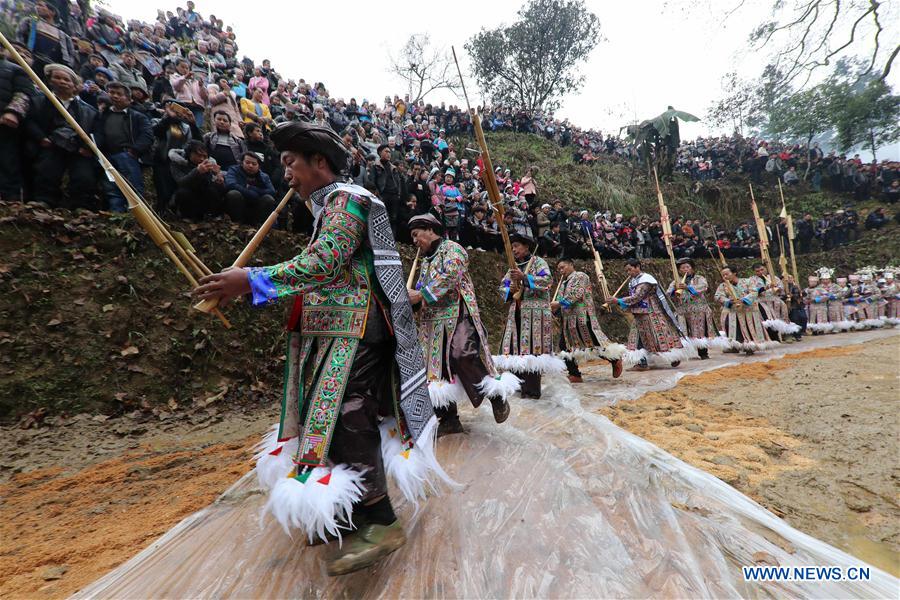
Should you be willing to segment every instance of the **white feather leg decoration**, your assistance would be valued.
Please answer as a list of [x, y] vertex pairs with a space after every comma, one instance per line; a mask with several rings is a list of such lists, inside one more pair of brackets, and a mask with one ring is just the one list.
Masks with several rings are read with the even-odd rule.
[[865, 319], [862, 323], [868, 328], [880, 328], [884, 327], [884, 322], [880, 319]]
[[709, 338], [709, 348], [713, 349], [724, 350], [731, 347], [729, 338], [726, 336], [721, 334], [713, 338]]
[[259, 444], [254, 448], [257, 452], [255, 455], [257, 480], [261, 489], [269, 490], [281, 479], [286, 477], [293, 468], [293, 456], [296, 452], [299, 444], [299, 437], [294, 437], [284, 441], [278, 441], [279, 424], [275, 424], [263, 438]]
[[651, 366], [666, 367], [671, 367], [671, 363], [678, 361], [683, 362], [688, 360], [697, 354], [692, 348], [682, 347], [659, 353], [648, 353], [648, 362]]
[[618, 343], [610, 342], [604, 347], [598, 348], [598, 354], [600, 357], [610, 361], [622, 360], [625, 355], [628, 351], [625, 345]]
[[832, 323], [812, 323], [807, 325], [807, 329], [813, 332], [820, 333], [828, 333], [833, 331], [834, 327]]
[[798, 325], [779, 319], [772, 319], [763, 321], [763, 325], [765, 328], [774, 330], [784, 335], [791, 335], [800, 331], [800, 327]]
[[514, 373], [543, 373], [564, 372], [566, 369], [564, 361], [553, 355], [548, 354], [536, 355], [494, 355], [492, 358], [497, 369], [503, 371], [510, 371]]
[[364, 491], [362, 473], [342, 464], [332, 468], [324, 467], [315, 467], [304, 483], [292, 477], [281, 478], [272, 488], [265, 509], [270, 512], [281, 525], [290, 537], [292, 529], [298, 529], [311, 542], [316, 535], [326, 542], [326, 532], [341, 539], [340, 529], [351, 523], [352, 505], [360, 500]]
[[846, 320], [839, 321], [830, 323], [833, 331], [851, 331], [857, 329], [857, 325], [854, 321]]
[[697, 350], [704, 349], [708, 349], [710, 346], [710, 339], [706, 338], [697, 338], [691, 337], [693, 338], [689, 338], [692, 346]]
[[444, 380], [431, 380], [428, 384], [428, 390], [433, 408], [444, 408], [448, 407], [452, 404], [459, 404], [469, 399], [465, 391], [459, 380], [452, 383]]
[[630, 367], [640, 363], [648, 357], [647, 351], [643, 349], [638, 349], [636, 350], [628, 350], [623, 356], [623, 366]]
[[424, 500], [429, 491], [436, 493], [441, 482], [452, 488], [461, 487], [441, 467], [435, 455], [436, 436], [438, 424], [437, 417], [432, 416], [423, 430], [418, 440], [408, 451], [404, 449], [395, 418], [385, 419], [379, 427], [381, 438], [381, 447], [386, 473], [395, 483], [406, 499], [413, 505], [417, 513], [420, 500]]
[[597, 346], [585, 349], [578, 349], [571, 351], [560, 351], [557, 356], [564, 361], [570, 359], [579, 362], [583, 361], [602, 360], [613, 361], [620, 360], [628, 353], [627, 349], [624, 345], [617, 343], [611, 342], [603, 346]]
[[506, 400], [520, 390], [521, 380], [511, 372], [506, 371], [496, 378], [489, 375], [484, 377], [480, 383], [476, 386], [486, 399], [495, 398]]

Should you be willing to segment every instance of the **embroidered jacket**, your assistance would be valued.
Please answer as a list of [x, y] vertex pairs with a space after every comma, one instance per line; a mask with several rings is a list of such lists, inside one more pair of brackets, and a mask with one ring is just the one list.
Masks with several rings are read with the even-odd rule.
[[314, 239], [306, 249], [293, 259], [273, 266], [251, 269], [250, 276], [254, 304], [270, 302], [280, 297], [303, 294], [301, 330], [305, 336], [316, 336], [362, 338], [373, 285], [373, 255], [366, 236], [366, 228], [370, 203], [368, 198], [341, 190], [330, 193], [325, 204]]
[[562, 330], [568, 351], [579, 349], [586, 349], [595, 346], [590, 333], [595, 336], [596, 340], [602, 344], [608, 343], [608, 339], [601, 329], [595, 310], [590, 278], [586, 273], [576, 271], [569, 275], [562, 283], [557, 300], [560, 304], [560, 311], [562, 318]]
[[[778, 276], [769, 275], [766, 279], [755, 275], [749, 278], [751, 284], [757, 288], [758, 296], [760, 302], [773, 302], [777, 300], [781, 300], [781, 297], [784, 293], [784, 284]], [[768, 287], [773, 282], [777, 288], [774, 290]]]
[[419, 315], [420, 325], [419, 330], [420, 340], [424, 350], [430, 380], [439, 379], [444, 365], [449, 366], [449, 342], [453, 338], [463, 305], [473, 323], [481, 342], [481, 358], [490, 373], [495, 374], [486, 332], [481, 320], [473, 283], [468, 271], [468, 255], [460, 244], [444, 238], [432, 254], [422, 258], [419, 276], [415, 287], [423, 295], [423, 303]]
[[[506, 327], [504, 333], [502, 348], [502, 355], [533, 355], [550, 354], [554, 352], [552, 339], [553, 325], [550, 307], [550, 290], [553, 281], [549, 266], [544, 259], [535, 256], [530, 268], [525, 272], [530, 258], [517, 265], [526, 274], [521, 299], [517, 301], [511, 291], [512, 286], [511, 271], [507, 271], [500, 285], [499, 290], [504, 302], [510, 303]], [[517, 325], [516, 313], [518, 310], [520, 318]]]
[[703, 276], [696, 274], [686, 276], [685, 281], [686, 288], [682, 294], [676, 294], [676, 281], [671, 281], [667, 289], [667, 294], [673, 298], [673, 304], [679, 314], [690, 312], [701, 312], [708, 310], [709, 304], [704, 294], [709, 290], [707, 281]]
[[[756, 282], [751, 279], [744, 278], [733, 284], [724, 282], [719, 285], [715, 294], [716, 301], [723, 305], [723, 312], [732, 313], [758, 313], [758, 294]], [[736, 297], [732, 298], [732, 293]]]

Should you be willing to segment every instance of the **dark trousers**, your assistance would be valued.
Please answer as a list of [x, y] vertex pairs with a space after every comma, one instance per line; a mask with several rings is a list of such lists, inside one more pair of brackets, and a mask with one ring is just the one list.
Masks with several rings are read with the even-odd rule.
[[176, 188], [176, 184], [171, 174], [170, 168], [167, 162], [158, 162], [153, 165], [153, 180], [157, 194], [156, 203], [156, 209], [158, 213], [169, 208], [169, 204]]
[[243, 194], [239, 191], [235, 190], [230, 190], [225, 195], [225, 211], [233, 221], [253, 225], [261, 224], [275, 208], [276, 203], [273, 197], [269, 195], [265, 195], [258, 197], [253, 197]]
[[[480, 339], [471, 318], [462, 310], [457, 325], [450, 343], [449, 362], [450, 371], [463, 387], [473, 406], [478, 407], [483, 401], [484, 397], [477, 386], [486, 377], [490, 375], [481, 358]], [[455, 403], [445, 408], [436, 408], [435, 412], [440, 420], [458, 418], [457, 407]]]
[[[329, 451], [329, 459], [336, 464], [346, 464], [363, 473], [365, 491], [359, 502], [365, 504], [387, 494], [387, 486], [382, 454], [379, 427], [379, 415], [392, 415], [390, 386], [396, 381], [391, 375], [394, 364], [395, 340], [388, 333], [385, 317], [373, 301], [367, 320], [366, 332], [356, 351], [341, 404], [340, 414], [336, 423]], [[319, 365], [309, 365], [315, 369]]]
[[[581, 377], [582, 373], [581, 373], [577, 363], [574, 359], [570, 358], [564, 360], [569, 375], [575, 377]], [[559, 340], [559, 350], [564, 352], [568, 350], [564, 335], [560, 333]]]
[[21, 175], [19, 137], [19, 129], [13, 129], [0, 125], [0, 199], [7, 201], [19, 200], [21, 195], [22, 180]]
[[220, 214], [223, 197], [222, 192], [216, 187], [210, 186], [198, 189], [186, 188], [179, 188], [172, 196], [173, 201], [181, 215], [186, 218], [197, 220], [201, 219], [208, 214]]
[[799, 340], [806, 331], [808, 320], [808, 316], [805, 310], [801, 307], [789, 309], [789, 317], [792, 323], [796, 324], [800, 327], [800, 331], [794, 334], [795, 339]]
[[[70, 153], [54, 147], [41, 149], [34, 163], [34, 200], [47, 203], [51, 207], [96, 209], [95, 195], [97, 183], [94, 158], [85, 157], [77, 153]], [[69, 175], [68, 201], [63, 201], [62, 188], [63, 177], [67, 171]]]
[[541, 373], [517, 373], [517, 375], [522, 381], [520, 392], [523, 397], [538, 399], [541, 397]]

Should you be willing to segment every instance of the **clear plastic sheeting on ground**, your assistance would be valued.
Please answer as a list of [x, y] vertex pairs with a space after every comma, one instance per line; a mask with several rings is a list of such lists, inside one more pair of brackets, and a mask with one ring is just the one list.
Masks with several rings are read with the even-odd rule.
[[[760, 597], [897, 598], [900, 587], [896, 578], [871, 566], [869, 581], [745, 582], [741, 567], [757, 565], [866, 567], [862, 561], [796, 530], [720, 480], [681, 461], [587, 409], [564, 377], [554, 375], [546, 379], [543, 400], [513, 399], [513, 414], [503, 426], [494, 425], [488, 410], [464, 411], [463, 420], [470, 433], [439, 439], [438, 455], [451, 477], [465, 485], [463, 490], [427, 501], [417, 514], [394, 493], [409, 539], [405, 546], [369, 570], [336, 578], [326, 576], [324, 562], [336, 545], [307, 547], [297, 534], [292, 541], [270, 517], [260, 518], [265, 499], [252, 473], [241, 479], [214, 504], [184, 520], [143, 552], [76, 595], [80, 598], [336, 598], [625, 598], [650, 597], [707, 598]], [[860, 333], [814, 344], [817, 348], [885, 336]]]

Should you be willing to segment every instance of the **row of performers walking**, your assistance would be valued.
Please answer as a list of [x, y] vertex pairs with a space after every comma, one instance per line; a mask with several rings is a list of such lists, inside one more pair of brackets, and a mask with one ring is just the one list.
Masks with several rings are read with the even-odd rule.
[[[808, 321], [816, 332], [821, 298], [818, 290], [801, 291], [789, 277], [786, 282], [768, 273], [764, 265], [756, 263], [752, 277], [740, 278], [730, 267], [724, 266], [713, 298], [722, 306], [718, 328], [706, 296], [710, 286], [689, 258], [678, 261], [681, 277], [663, 289], [652, 275], [642, 272], [640, 260], [627, 261], [628, 292], [623, 298], [605, 298], [605, 306], [619, 307], [632, 321], [626, 345], [612, 342], [600, 327], [590, 276], [576, 269], [572, 260], [560, 260], [556, 266], [559, 280], [554, 289], [554, 274], [546, 261], [533, 253], [535, 244], [531, 238], [517, 233], [510, 237], [517, 268], [508, 270], [499, 285], [500, 299], [509, 306], [499, 354], [491, 352], [468, 267], [468, 253], [458, 244], [442, 237], [441, 223], [431, 215], [419, 215], [410, 220], [411, 235], [422, 256], [421, 269], [407, 293], [417, 315], [420, 342], [425, 354], [429, 393], [440, 422], [438, 436], [463, 431], [457, 412], [458, 403], [469, 401], [476, 407], [488, 398], [498, 424], [509, 416], [508, 398], [517, 391], [527, 398], [540, 398], [542, 374], [567, 371], [571, 383], [581, 383], [580, 361], [608, 360], [615, 379], [628, 367], [637, 372], [657, 367], [677, 367], [684, 359], [708, 359], [710, 349], [751, 354], [800, 339]], [[832, 296], [857, 307], [858, 326], [878, 326], [891, 321], [867, 317], [883, 304], [892, 318], [900, 307], [896, 287], [885, 286], [882, 304], [875, 301], [865, 273], [860, 273], [861, 285], [841, 291], [828, 289]]]
[[900, 287], [896, 279], [900, 271], [900, 267], [880, 267], [868, 266], [842, 277], [834, 278], [834, 269], [822, 267], [809, 277], [808, 285], [803, 294], [807, 320], [805, 326], [813, 335], [900, 325]]
[[[413, 280], [405, 276], [384, 203], [364, 188], [342, 181], [340, 174], [348, 165], [344, 141], [330, 129], [298, 120], [276, 126], [270, 137], [282, 158], [291, 187], [307, 200], [314, 217], [314, 232], [307, 247], [280, 264], [227, 270], [201, 278], [193, 293], [198, 299], [224, 302], [249, 294], [255, 306], [291, 299], [280, 419], [260, 445], [255, 469], [259, 484], [268, 494], [266, 508], [288, 533], [298, 531], [310, 542], [338, 540], [325, 563], [329, 575], [341, 575], [367, 567], [406, 543], [405, 531], [393, 508], [387, 483], [390, 478], [409, 503], [417, 506], [440, 482], [455, 486], [436, 458], [436, 434], [461, 430], [456, 406], [465, 399], [477, 406], [488, 399], [496, 422], [507, 421], [512, 394], [540, 397], [542, 374], [565, 369], [577, 381], [579, 361], [588, 356], [608, 360], [615, 378], [628, 363], [641, 370], [659, 361], [668, 367], [706, 351], [722, 336], [731, 349], [755, 350], [771, 340], [764, 327], [775, 317], [761, 318], [768, 295], [777, 295], [777, 282], [763, 271], [763, 280], [739, 279], [729, 270], [715, 297], [723, 304], [725, 336], [719, 335], [705, 299], [706, 283], [687, 262], [680, 267], [687, 274], [666, 291], [635, 261], [628, 262], [629, 292], [620, 299], [602, 298], [634, 316], [627, 346], [611, 342], [600, 328], [589, 277], [564, 260], [557, 266], [561, 279], [556, 288], [549, 264], [533, 254], [534, 240], [516, 236], [511, 245], [516, 258], [497, 288], [509, 311], [500, 352], [491, 353], [463, 247], [442, 238], [441, 222], [429, 214], [412, 218], [409, 227], [423, 257], [420, 271]], [[554, 336], [553, 312], [561, 317], [561, 333]]]
[[[570, 382], [581, 382], [580, 361], [606, 360], [611, 366], [612, 377], [618, 378], [626, 367], [638, 372], [654, 367], [674, 368], [687, 359], [707, 359], [711, 348], [750, 354], [773, 347], [779, 339], [801, 335], [804, 320], [794, 315], [796, 303], [809, 302], [809, 322], [818, 323], [819, 291], [801, 292], [792, 281], [783, 282], [756, 264], [754, 276], [740, 279], [730, 267], [721, 268], [722, 281], [713, 296], [722, 306], [719, 329], [706, 296], [710, 287], [689, 258], [678, 261], [681, 277], [664, 289], [653, 276], [642, 271], [640, 260], [627, 260], [628, 292], [622, 298], [604, 297], [605, 306], [620, 308], [632, 321], [626, 345], [611, 341], [600, 326], [590, 277], [565, 258], [557, 263], [557, 286], [549, 263], [534, 254], [535, 241], [527, 236], [512, 234], [511, 244], [517, 267], [506, 272], [498, 287], [500, 299], [509, 306], [499, 353], [492, 354], [468, 267], [468, 254], [462, 246], [443, 237], [442, 225], [432, 214], [414, 216], [408, 224], [421, 256], [420, 270], [406, 291], [415, 316], [419, 344], [424, 355], [428, 395], [438, 422], [436, 433], [423, 432], [415, 442], [403, 425], [407, 419], [385, 419], [379, 428], [381, 456], [375, 459], [347, 433], [331, 447], [330, 455], [341, 449], [341, 457], [364, 475], [342, 465], [300, 473], [295, 457], [302, 455], [306, 445], [299, 437], [285, 436], [284, 418], [262, 444], [256, 471], [262, 485], [272, 491], [267, 507], [285, 527], [300, 527], [314, 543], [339, 536], [338, 522], [349, 519], [349, 496], [336, 490], [375, 488], [386, 491], [384, 476], [389, 474], [406, 497], [415, 504], [425, 498], [426, 490], [440, 480], [451, 486], [455, 483], [441, 470], [429, 438], [464, 432], [457, 405], [467, 402], [476, 408], [488, 399], [496, 423], [503, 423], [510, 416], [510, 397], [541, 398], [543, 374], [568, 372]], [[391, 539], [360, 539], [329, 562], [329, 574], [339, 574], [362, 568], [406, 541], [391, 511], [386, 509]], [[363, 387], [377, 387], [378, 369], [368, 374], [352, 372], [346, 376], [369, 379]], [[299, 413], [298, 399], [287, 394], [284, 414]], [[306, 482], [314, 482], [321, 497], [321, 514], [306, 507], [319, 505]], [[299, 375], [289, 370], [289, 391], [299, 382]], [[298, 346], [295, 351], [309, 357], [311, 352]], [[368, 508], [367, 519], [382, 508]], [[843, 298], [845, 293], [834, 291], [830, 296]]]

